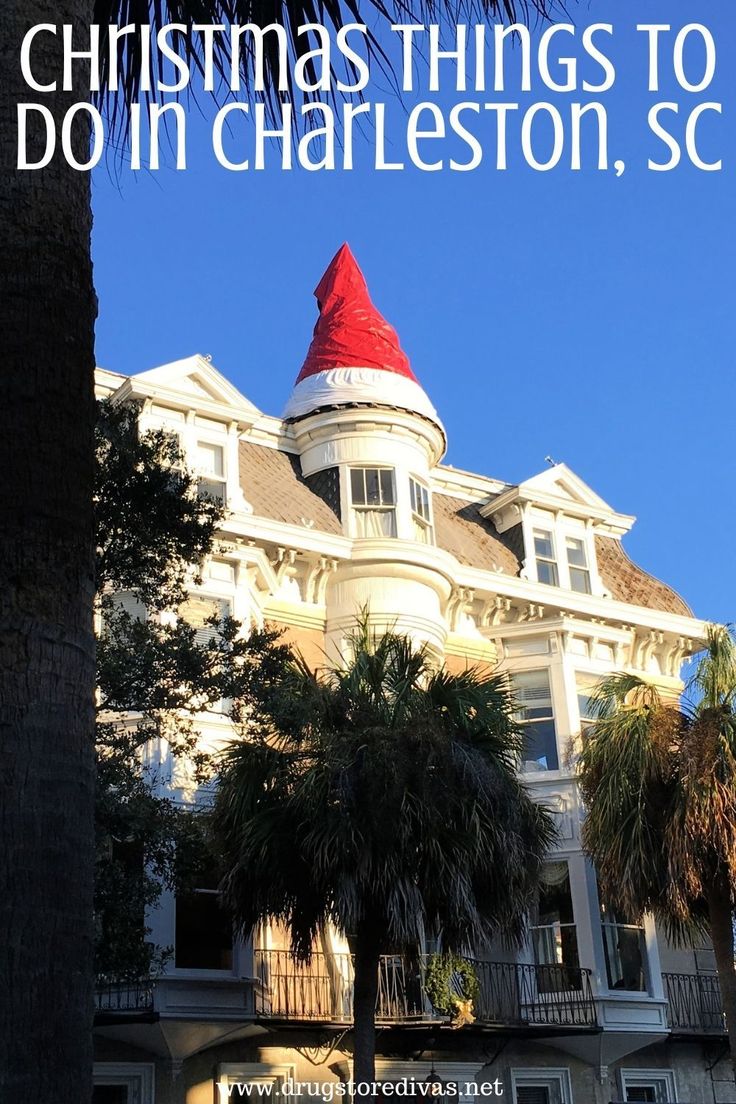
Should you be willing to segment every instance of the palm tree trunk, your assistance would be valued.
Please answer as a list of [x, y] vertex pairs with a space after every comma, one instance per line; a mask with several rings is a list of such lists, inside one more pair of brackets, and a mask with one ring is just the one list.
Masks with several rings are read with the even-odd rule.
[[736, 971], [734, 967], [734, 949], [733, 914], [730, 889], [727, 875], [725, 871], [715, 882], [708, 895], [709, 924], [729, 1040], [730, 1055], [736, 1079]]
[[[89, 98], [81, 79], [73, 91], [41, 94], [25, 86], [19, 63], [21, 41], [30, 25], [51, 21], [60, 34], [39, 33], [32, 51], [35, 80], [61, 84], [61, 24], [72, 24], [82, 45], [91, 17], [91, 0], [3, 0], [0, 36], [0, 204], [3, 226], [0, 305], [3, 351], [0, 420], [0, 775], [0, 966], [4, 999], [0, 1002], [0, 1099], [6, 1104], [53, 1101], [57, 1104], [87, 1104], [91, 1096], [92, 941], [94, 759], [93, 754], [94, 657], [93, 620], [93, 390], [95, 301], [90, 260], [91, 215], [88, 174], [70, 169], [59, 152], [46, 169], [17, 171], [17, 102], [42, 102], [53, 114], [60, 132], [61, 117], [71, 104]], [[83, 123], [75, 133], [76, 154], [83, 160], [89, 139]], [[35, 127], [29, 155], [40, 157], [45, 145]]]
[[375, 1080], [375, 1044], [376, 1040], [375, 1021], [378, 990], [378, 975], [380, 946], [374, 927], [367, 924], [365, 931], [358, 933], [355, 950], [354, 963], [354, 1069], [353, 1078], [356, 1085], [363, 1083], [372, 1084]]

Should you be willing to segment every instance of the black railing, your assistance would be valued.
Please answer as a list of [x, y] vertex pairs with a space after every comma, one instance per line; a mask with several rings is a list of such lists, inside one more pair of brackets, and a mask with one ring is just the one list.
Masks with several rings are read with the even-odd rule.
[[[479, 994], [471, 1009], [476, 1023], [482, 1026], [517, 1026], [521, 1028], [573, 1027], [596, 1028], [597, 1020], [588, 970], [555, 965], [546, 966], [469, 960], [474, 967], [479, 984]], [[314, 954], [309, 964], [299, 964], [287, 950], [255, 950], [256, 1015], [265, 1018], [343, 1023], [352, 1023], [353, 962], [350, 954]], [[380, 958], [376, 1018], [379, 1023], [392, 1024], [446, 1021], [448, 1017], [436, 1014], [427, 997], [424, 982], [425, 957], [412, 961], [393, 955]]]
[[726, 1035], [726, 1030], [719, 983], [716, 974], [700, 974], [662, 973], [665, 992], [668, 1003], [668, 1020], [671, 1031], [689, 1034], [714, 1035]]
[[153, 997], [153, 981], [148, 981], [131, 983], [125, 982], [117, 982], [98, 985], [96, 991], [96, 1011], [101, 1014], [108, 1013], [114, 1014], [125, 1013], [142, 1013], [151, 1012], [154, 1006]]

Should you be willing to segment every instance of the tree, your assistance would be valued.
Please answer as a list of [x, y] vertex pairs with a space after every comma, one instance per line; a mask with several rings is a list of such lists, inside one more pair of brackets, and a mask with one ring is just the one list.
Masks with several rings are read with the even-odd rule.
[[716, 625], [708, 629], [707, 645], [681, 703], [665, 697], [651, 684], [630, 674], [617, 674], [602, 682], [596, 693], [598, 719], [586, 734], [579, 765], [581, 788], [587, 808], [582, 843], [596, 865], [602, 896], [610, 906], [633, 918], [650, 911], [679, 944], [706, 932], [713, 945], [729, 1035], [732, 1061], [736, 1072], [736, 982], [733, 929], [736, 877], [736, 644], [728, 629]]
[[294, 956], [308, 961], [317, 934], [331, 924], [354, 937], [354, 1055], [356, 1083], [374, 1081], [375, 1016], [380, 955], [398, 947], [415, 953], [426, 933], [440, 933], [445, 952], [466, 952], [499, 934], [518, 942], [536, 889], [539, 868], [554, 835], [550, 814], [531, 799], [515, 772], [522, 745], [505, 679], [475, 670], [456, 675], [434, 668], [427, 650], [416, 650], [409, 639], [391, 632], [374, 638], [363, 619], [352, 641], [352, 655], [345, 665], [312, 671], [297, 657], [261, 698], [261, 721], [228, 750], [221, 765], [212, 825], [225, 876], [221, 887], [224, 901], [244, 933], [268, 917], [283, 922], [290, 933]]
[[[0, 972], [6, 997], [0, 1017], [0, 1087], [6, 1104], [51, 1097], [59, 1104], [81, 1104], [91, 1093], [91, 1050], [94, 829], [94, 537], [93, 504], [95, 418], [93, 396], [95, 297], [90, 250], [91, 217], [89, 176], [70, 167], [59, 151], [43, 171], [17, 171], [17, 105], [30, 99], [19, 61], [21, 44], [30, 26], [45, 21], [69, 26], [76, 43], [83, 43], [89, 24], [152, 23], [154, 34], [165, 22], [268, 23], [280, 18], [290, 28], [320, 18], [339, 27], [344, 20], [370, 23], [369, 14], [408, 20], [435, 11], [427, 0], [412, 5], [332, 0], [317, 11], [310, 0], [285, 0], [276, 6], [242, 0], [184, 0], [180, 3], [112, 0], [5, 0], [0, 28], [0, 200], [3, 216], [0, 325], [4, 338], [3, 394], [0, 410], [0, 688], [4, 769], [0, 778], [3, 837], [0, 916]], [[59, 136], [66, 111], [89, 95], [83, 67], [74, 65], [68, 88], [63, 88], [63, 35], [43, 34], [33, 42], [34, 79], [54, 89], [40, 94]], [[122, 93], [111, 95], [112, 115], [124, 128], [128, 105], [138, 87], [136, 50], [122, 54]], [[89, 133], [79, 117], [71, 139], [78, 164], [87, 161]], [[515, 0], [487, 0], [483, 10], [516, 18]], [[43, 129], [30, 128], [29, 157], [40, 159], [46, 142]], [[520, 15], [546, 10], [548, 0], [519, 0]], [[275, 52], [266, 51], [267, 78], [273, 74]], [[457, 15], [471, 7], [457, 0]], [[45, 1031], [36, 1030], [42, 1013]]]
[[95, 973], [98, 980], [137, 980], [156, 972], [168, 950], [151, 945], [143, 916], [166, 887], [184, 891], [209, 861], [201, 817], [196, 811], [183, 809], [166, 796], [155, 769], [146, 762], [145, 749], [161, 743], [191, 767], [193, 784], [211, 778], [212, 757], [199, 740], [197, 722], [202, 712], [226, 699], [230, 716], [237, 718], [253, 694], [253, 686], [284, 662], [285, 650], [276, 645], [274, 632], [252, 631], [246, 635], [236, 619], [211, 616], [203, 633], [187, 622], [184, 605], [205, 557], [214, 551], [223, 509], [219, 504], [198, 494], [197, 479], [187, 470], [176, 438], [162, 431], [138, 433], [139, 404], [114, 405], [104, 401], [99, 407], [96, 435], [96, 514], [98, 611], [102, 627], [97, 646], [96, 802]]

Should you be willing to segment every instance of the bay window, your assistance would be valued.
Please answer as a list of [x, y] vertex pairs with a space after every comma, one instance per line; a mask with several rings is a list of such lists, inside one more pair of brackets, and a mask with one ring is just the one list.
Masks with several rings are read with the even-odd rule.
[[352, 468], [350, 472], [350, 482], [351, 502], [355, 537], [362, 538], [396, 537], [397, 533], [396, 516], [396, 501], [394, 471], [389, 468], [369, 468]]

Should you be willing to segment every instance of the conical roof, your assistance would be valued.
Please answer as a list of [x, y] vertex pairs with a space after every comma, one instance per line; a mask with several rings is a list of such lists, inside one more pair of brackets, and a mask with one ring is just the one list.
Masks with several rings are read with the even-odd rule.
[[322, 408], [355, 405], [393, 406], [422, 415], [441, 427], [436, 411], [415, 376], [396, 332], [372, 303], [364, 277], [348, 245], [343, 244], [330, 263], [315, 290], [319, 313], [311, 343], [284, 414], [287, 419], [298, 418]]
[[365, 279], [347, 243], [340, 248], [326, 270], [314, 292], [320, 312], [315, 326], [313, 338], [304, 363], [297, 378], [297, 383], [316, 373], [334, 368], [362, 366], [395, 373], [415, 380], [407, 357], [401, 348], [397, 333], [374, 306], [370, 297]]

